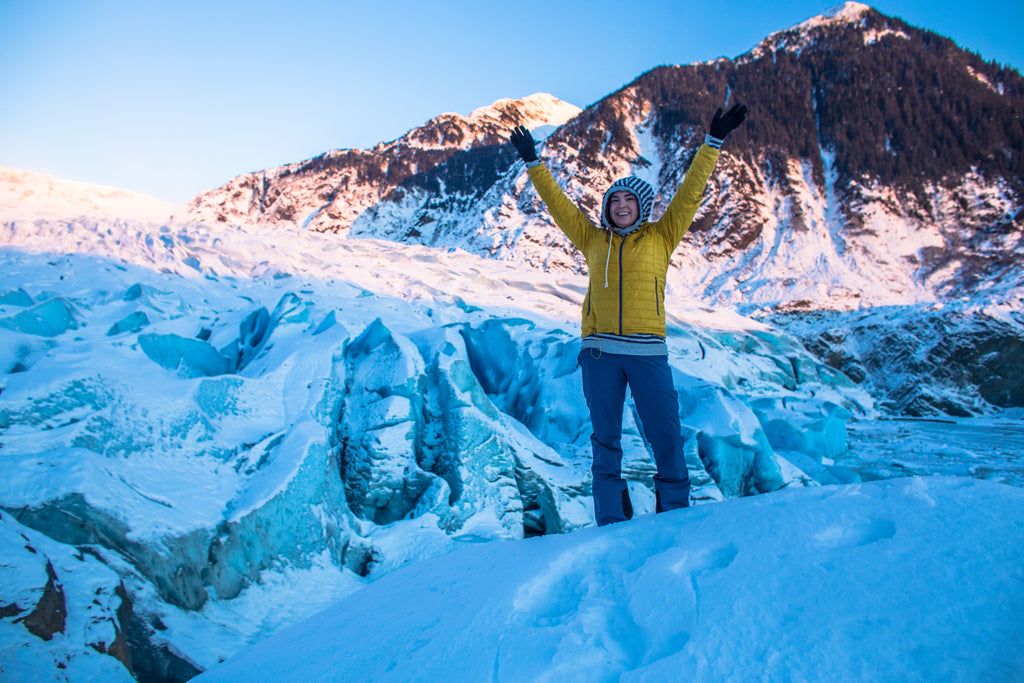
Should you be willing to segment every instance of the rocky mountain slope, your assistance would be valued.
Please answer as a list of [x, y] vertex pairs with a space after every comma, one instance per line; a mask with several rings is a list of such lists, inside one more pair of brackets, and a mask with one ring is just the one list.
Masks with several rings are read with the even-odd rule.
[[799, 338], [823, 363], [839, 371], [870, 391], [882, 410], [896, 414], [920, 416], [963, 416], [987, 413], [994, 408], [1024, 407], [1024, 312], [1018, 307], [993, 305], [984, 308], [966, 301], [946, 304], [873, 308], [854, 311], [827, 311], [776, 313], [765, 316], [771, 322]]
[[516, 154], [506, 145], [508, 129], [518, 124], [533, 128], [560, 125], [580, 112], [578, 108], [544, 93], [518, 100], [503, 99], [463, 117], [457, 114], [442, 114], [394, 141], [382, 143], [369, 150], [334, 150], [302, 162], [239, 176], [220, 189], [199, 195], [188, 205], [185, 218], [210, 223], [263, 223], [273, 225], [298, 225], [319, 231], [344, 233], [361, 213], [383, 201], [397, 201], [409, 187], [443, 195], [453, 188], [488, 188], [510, 167]]
[[395, 141], [369, 150], [336, 150], [304, 162], [241, 176], [223, 187], [194, 198], [184, 216], [208, 222], [289, 224], [346, 235], [450, 247], [550, 270], [582, 270], [585, 266], [553, 225], [527, 181], [523, 167], [505, 141], [510, 125], [555, 126], [541, 153], [569, 195], [595, 214], [604, 188], [615, 178], [633, 172], [658, 188], [655, 216], [664, 209], [679, 183], [715, 109], [727, 101], [745, 101], [752, 111], [748, 122], [730, 138], [695, 225], [675, 257], [669, 293], [713, 303], [781, 309], [843, 309], [949, 299], [972, 294], [1019, 300], [1024, 289], [1021, 266], [1014, 255], [1024, 243], [1024, 122], [1024, 80], [1018, 72], [986, 61], [945, 39], [851, 1], [834, 11], [773, 35], [735, 60], [655, 68], [579, 113], [549, 96], [537, 95], [518, 101], [504, 100], [466, 117], [443, 115]]

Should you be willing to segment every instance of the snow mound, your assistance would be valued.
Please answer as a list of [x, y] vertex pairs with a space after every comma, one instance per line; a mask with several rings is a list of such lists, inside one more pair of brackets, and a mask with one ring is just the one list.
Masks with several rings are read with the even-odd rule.
[[168, 219], [176, 207], [170, 203], [145, 195], [111, 187], [61, 179], [40, 173], [0, 167], [0, 220], [26, 220], [70, 218], [82, 216], [97, 217], [114, 217], [129, 220], [143, 220], [162, 221]]
[[195, 679], [200, 681], [435, 680], [627, 681], [678, 680], [681, 671], [692, 680], [1021, 680], [1024, 596], [1018, 549], [1024, 546], [1024, 491], [994, 483], [952, 478], [913, 478], [866, 484], [791, 490], [642, 518], [623, 524], [513, 542], [479, 545], [396, 571], [310, 619], [284, 631]]

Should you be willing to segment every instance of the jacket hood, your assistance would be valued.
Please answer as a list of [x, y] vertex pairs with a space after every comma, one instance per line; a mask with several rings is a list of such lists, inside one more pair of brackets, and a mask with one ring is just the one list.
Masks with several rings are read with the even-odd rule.
[[[633, 232], [649, 220], [653, 205], [654, 191], [651, 185], [645, 181], [635, 176], [629, 176], [616, 180], [605, 193], [602, 206], [601, 220], [603, 227], [620, 235], [625, 235]], [[610, 220], [608, 214], [608, 203], [613, 192], [623, 190], [631, 192], [638, 199], [639, 211], [639, 219], [631, 225], [624, 228], [616, 227]]]

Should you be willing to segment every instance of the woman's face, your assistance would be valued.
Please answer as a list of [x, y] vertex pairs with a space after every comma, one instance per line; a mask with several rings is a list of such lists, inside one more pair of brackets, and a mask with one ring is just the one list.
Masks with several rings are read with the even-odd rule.
[[637, 198], [633, 193], [626, 190], [620, 190], [612, 193], [609, 199], [608, 206], [609, 219], [615, 227], [625, 228], [635, 223], [639, 217], [639, 207]]

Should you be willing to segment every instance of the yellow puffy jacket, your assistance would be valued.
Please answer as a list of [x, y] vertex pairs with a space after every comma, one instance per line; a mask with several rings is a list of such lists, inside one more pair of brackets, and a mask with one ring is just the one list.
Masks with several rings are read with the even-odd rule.
[[[672, 254], [689, 228], [699, 207], [706, 184], [716, 165], [720, 151], [705, 144], [699, 148], [681, 185], [661, 219], [644, 224], [625, 238], [595, 225], [562, 191], [546, 167], [541, 163], [528, 169], [529, 177], [557, 225], [585, 257], [590, 275], [588, 291], [583, 303], [581, 331], [583, 338], [596, 333], [666, 335], [664, 303], [665, 279]], [[607, 288], [604, 280], [607, 266]]]

